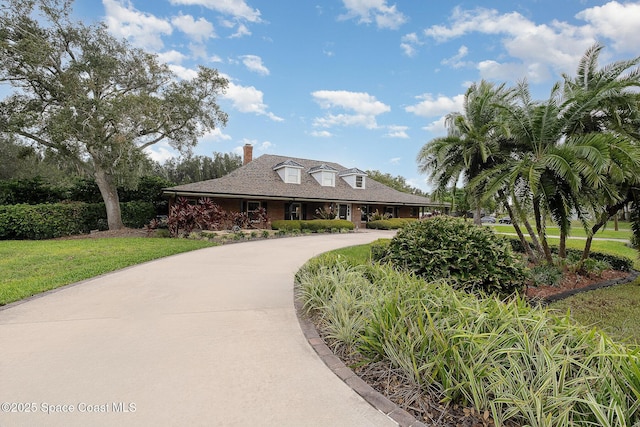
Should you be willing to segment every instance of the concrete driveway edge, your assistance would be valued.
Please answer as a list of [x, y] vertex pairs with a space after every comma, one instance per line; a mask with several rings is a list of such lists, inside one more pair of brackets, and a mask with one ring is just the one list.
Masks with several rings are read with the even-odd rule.
[[384, 414], [396, 422], [399, 427], [426, 427], [426, 425], [419, 421], [412, 415], [390, 400], [381, 393], [377, 391], [358, 376], [338, 357], [332, 351], [326, 344], [323, 339], [319, 334], [315, 326], [308, 318], [304, 312], [303, 307], [303, 303], [297, 295], [297, 283], [294, 289], [294, 304], [300, 327], [309, 344], [328, 368], [355, 392], [378, 411]]

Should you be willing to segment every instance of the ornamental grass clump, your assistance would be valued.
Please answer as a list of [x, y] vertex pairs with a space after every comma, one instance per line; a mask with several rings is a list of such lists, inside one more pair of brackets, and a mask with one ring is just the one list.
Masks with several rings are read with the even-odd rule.
[[481, 413], [488, 412], [496, 425], [563, 426], [632, 426], [640, 424], [640, 349], [626, 347], [609, 339], [605, 334], [576, 325], [568, 315], [560, 316], [543, 308], [530, 306], [523, 298], [515, 297], [505, 301], [496, 297], [486, 298], [454, 289], [442, 280], [428, 283], [414, 274], [398, 271], [388, 265], [352, 265], [335, 256], [323, 256], [308, 263], [297, 275], [299, 295], [305, 307], [319, 322], [319, 329], [332, 338], [332, 347], [354, 352], [368, 362], [387, 361], [420, 393], [433, 395], [442, 402], [473, 407]]
[[462, 219], [443, 216], [439, 216], [428, 220], [418, 221], [407, 224], [391, 241], [383, 259], [398, 267], [414, 273], [428, 280], [446, 279], [456, 288], [468, 291], [506, 296], [522, 290], [526, 278], [525, 267], [520, 257], [513, 253], [508, 242], [487, 227], [480, 227]]

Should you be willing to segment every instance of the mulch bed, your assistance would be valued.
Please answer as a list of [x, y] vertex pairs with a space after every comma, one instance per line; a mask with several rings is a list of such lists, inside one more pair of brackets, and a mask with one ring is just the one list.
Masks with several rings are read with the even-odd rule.
[[557, 285], [530, 287], [526, 288], [526, 296], [531, 299], [546, 302], [554, 302], [578, 293], [627, 282], [634, 279], [638, 276], [638, 272], [632, 271], [606, 270], [601, 273], [588, 275], [566, 272], [564, 273], [562, 281]]

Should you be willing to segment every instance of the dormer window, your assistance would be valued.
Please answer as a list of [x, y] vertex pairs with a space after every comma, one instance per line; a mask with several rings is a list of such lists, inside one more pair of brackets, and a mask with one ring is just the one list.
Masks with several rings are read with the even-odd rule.
[[335, 187], [335, 178], [338, 171], [334, 168], [325, 164], [321, 164], [321, 165], [313, 167], [309, 170], [309, 174], [311, 174], [314, 178], [321, 186], [330, 187]]
[[285, 181], [286, 183], [290, 183], [299, 184], [301, 180], [300, 179], [300, 171], [299, 169], [287, 167], [286, 169], [285, 167]]
[[358, 189], [362, 189], [366, 188], [366, 178], [367, 174], [364, 172], [356, 168], [353, 168], [340, 172], [339, 176], [353, 188]]
[[277, 172], [284, 183], [301, 184], [301, 171], [303, 168], [303, 166], [296, 162], [292, 160], [287, 160], [287, 161], [280, 163], [273, 167], [273, 170]]

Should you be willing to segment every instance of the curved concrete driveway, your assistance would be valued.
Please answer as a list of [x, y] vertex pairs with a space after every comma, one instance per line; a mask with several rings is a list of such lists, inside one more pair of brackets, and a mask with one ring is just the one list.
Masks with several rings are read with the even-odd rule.
[[293, 274], [310, 257], [334, 248], [366, 243], [388, 234], [377, 232], [360, 233], [267, 240], [209, 248], [151, 262], [80, 283], [0, 311], [0, 426], [128, 426], [394, 426], [394, 422], [364, 401], [325, 366], [307, 342], [300, 329], [293, 304]]

